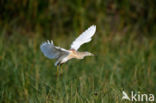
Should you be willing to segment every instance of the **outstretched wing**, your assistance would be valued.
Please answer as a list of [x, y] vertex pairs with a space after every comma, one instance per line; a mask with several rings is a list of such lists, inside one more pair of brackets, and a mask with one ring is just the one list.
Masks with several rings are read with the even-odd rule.
[[67, 56], [69, 53], [69, 51], [59, 47], [55, 46], [54, 47], [53, 41], [49, 42], [48, 40], [47, 42], [45, 42], [42, 44], [41, 44], [40, 48], [42, 52], [44, 55], [45, 56], [49, 58], [50, 59], [58, 58], [62, 56]]
[[85, 31], [77, 38], [76, 39], [71, 45], [71, 49], [78, 50], [81, 45], [85, 43], [87, 43], [91, 41], [91, 38], [94, 34], [96, 30], [96, 26], [94, 25], [93, 25], [90, 27]]

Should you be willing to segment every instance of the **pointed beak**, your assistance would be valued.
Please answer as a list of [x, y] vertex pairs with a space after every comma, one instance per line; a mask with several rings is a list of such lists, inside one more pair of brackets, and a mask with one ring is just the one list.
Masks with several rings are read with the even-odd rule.
[[96, 56], [94, 54], [90, 53], [89, 56]]

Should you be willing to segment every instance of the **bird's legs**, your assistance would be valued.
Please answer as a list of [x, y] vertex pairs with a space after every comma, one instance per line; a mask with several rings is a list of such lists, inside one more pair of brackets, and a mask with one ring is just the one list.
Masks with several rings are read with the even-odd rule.
[[58, 66], [57, 64], [57, 68], [56, 77], [60, 77], [58, 76], [63, 74], [63, 72], [62, 65], [64, 64], [59, 64]]
[[63, 64], [61, 64], [60, 67], [61, 70], [60, 73], [62, 76], [63, 72], [62, 68]]
[[60, 65], [57, 65], [57, 68], [56, 77], [60, 76], [59, 75], [59, 73]]

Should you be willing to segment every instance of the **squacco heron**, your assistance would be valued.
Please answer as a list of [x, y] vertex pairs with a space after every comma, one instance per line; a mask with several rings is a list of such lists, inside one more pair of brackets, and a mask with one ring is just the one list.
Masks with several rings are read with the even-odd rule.
[[90, 27], [85, 31], [81, 34], [80, 35], [79, 37], [75, 39], [71, 45], [71, 48], [68, 50], [67, 50], [63, 48], [58, 47], [53, 44], [53, 41], [49, 42], [51, 41], [43, 42], [45, 43], [41, 44], [40, 48], [44, 55], [45, 56], [50, 59], [56, 59], [55, 66], [57, 66], [57, 74], [55, 75], [58, 75], [60, 66], [62, 64], [73, 58], [79, 59], [83, 59], [86, 56], [93, 56], [93, 54], [89, 52], [79, 52], [78, 50], [82, 44], [90, 42], [92, 37], [95, 33], [96, 29], [96, 27], [97, 26], [93, 25]]

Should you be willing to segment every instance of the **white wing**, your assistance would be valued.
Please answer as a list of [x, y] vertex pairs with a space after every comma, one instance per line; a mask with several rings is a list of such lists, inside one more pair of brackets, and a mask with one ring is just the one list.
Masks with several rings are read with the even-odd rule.
[[45, 56], [49, 58], [50, 59], [58, 58], [62, 56], [65, 56], [69, 54], [69, 51], [59, 47], [55, 46], [54, 47], [53, 41], [49, 42], [48, 40], [47, 42], [45, 42], [42, 44], [41, 44], [40, 48], [44, 55]]
[[93, 25], [90, 27], [85, 31], [77, 38], [76, 39], [71, 45], [71, 49], [73, 49], [78, 50], [81, 45], [85, 43], [87, 43], [91, 41], [91, 38], [94, 34], [96, 30], [96, 26], [94, 25]]

